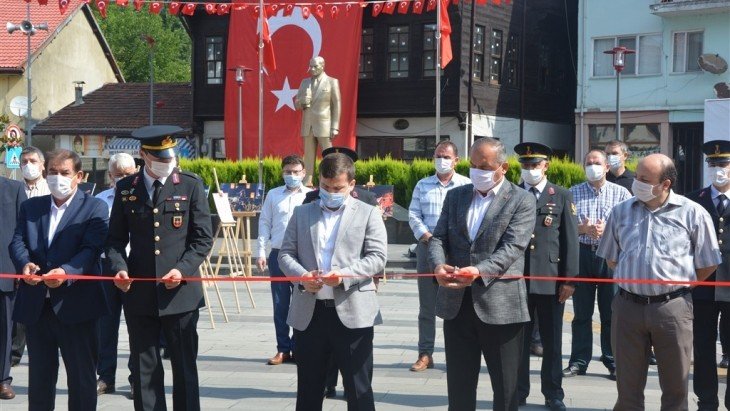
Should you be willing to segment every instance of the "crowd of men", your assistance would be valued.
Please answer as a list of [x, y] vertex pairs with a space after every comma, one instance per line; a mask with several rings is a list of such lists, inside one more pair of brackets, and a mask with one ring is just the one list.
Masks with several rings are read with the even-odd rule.
[[[487, 361], [495, 410], [517, 410], [530, 396], [529, 357], [535, 327], [542, 343], [541, 390], [548, 410], [565, 410], [562, 379], [584, 375], [592, 356], [592, 315], [597, 300], [601, 323], [600, 358], [619, 391], [615, 410], [642, 410], [649, 363], [657, 361], [663, 410], [688, 410], [690, 361], [694, 358], [694, 388], [701, 410], [719, 409], [716, 349], [719, 316], [729, 315], [730, 292], [721, 287], [690, 285], [691, 281], [728, 281], [726, 219], [730, 218], [730, 141], [708, 141], [703, 148], [712, 177], [710, 186], [682, 197], [674, 192], [678, 174], [671, 158], [655, 153], [639, 160], [635, 176], [625, 167], [629, 149], [619, 140], [588, 152], [582, 160], [587, 181], [566, 189], [547, 180], [552, 149], [540, 143], [522, 143], [514, 147], [521, 167], [519, 185], [508, 181], [507, 148], [497, 139], [481, 138], [469, 148], [469, 178], [455, 173], [459, 149], [447, 140], [434, 148], [435, 173], [417, 182], [409, 209], [410, 226], [416, 239], [417, 268], [419, 276], [418, 355], [410, 370], [420, 373], [434, 367], [436, 316], [443, 319], [449, 410], [476, 410], [477, 386], [482, 357]], [[0, 270], [23, 274], [22, 281], [0, 280], [0, 399], [14, 398], [10, 368], [27, 343], [29, 355], [29, 410], [54, 409], [59, 350], [67, 370], [69, 410], [95, 409], [98, 395], [115, 391], [118, 332], [123, 307], [130, 343], [129, 378], [135, 410], [166, 410], [161, 348], [164, 344], [173, 366], [173, 409], [200, 410], [197, 368], [197, 323], [203, 297], [198, 268], [213, 244], [209, 207], [200, 177], [178, 169], [175, 153], [177, 126], [149, 126], [132, 133], [141, 143], [142, 166], [138, 171], [131, 155], [114, 155], [108, 163], [112, 188], [93, 197], [77, 189], [83, 176], [80, 157], [70, 150], [56, 150], [46, 154], [29, 146], [22, 154], [23, 183], [0, 178], [1, 223]], [[325, 150], [318, 171], [318, 189], [312, 190], [304, 184], [308, 171], [302, 158], [294, 154], [281, 160], [284, 185], [270, 190], [260, 212], [257, 267], [273, 276], [300, 277], [298, 282], [271, 282], [276, 351], [268, 364], [297, 363], [297, 410], [321, 410], [324, 398], [334, 396], [339, 371], [349, 410], [373, 410], [373, 328], [382, 322], [375, 278], [385, 270], [388, 237], [373, 195], [355, 185], [355, 151], [336, 147]], [[565, 303], [572, 296], [574, 311], [570, 360], [562, 364], [562, 332]], [[67, 278], [73, 274], [114, 276], [114, 283]]]

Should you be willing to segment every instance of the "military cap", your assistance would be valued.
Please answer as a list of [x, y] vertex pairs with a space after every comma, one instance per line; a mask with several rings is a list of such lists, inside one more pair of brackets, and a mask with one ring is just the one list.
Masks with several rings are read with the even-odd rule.
[[712, 141], [705, 142], [702, 147], [702, 151], [706, 156], [706, 161], [715, 163], [716, 162], [730, 162], [730, 141], [726, 140], [710, 140]]
[[324, 157], [330, 154], [335, 153], [339, 153], [344, 154], [351, 158], [353, 162], [357, 161], [359, 157], [355, 151], [349, 148], [345, 147], [330, 147], [322, 151], [322, 156]]
[[131, 134], [132, 137], [140, 141], [142, 149], [159, 158], [171, 158], [175, 156], [175, 151], [174, 149], [177, 145], [176, 138], [173, 136], [185, 130], [177, 126], [167, 125], [154, 125], [152, 126], [147, 126], [136, 129]]
[[518, 162], [523, 163], [534, 164], [544, 160], [547, 161], [552, 154], [552, 149], [545, 145], [538, 143], [528, 142], [518, 144], [513, 148], [518, 157]]

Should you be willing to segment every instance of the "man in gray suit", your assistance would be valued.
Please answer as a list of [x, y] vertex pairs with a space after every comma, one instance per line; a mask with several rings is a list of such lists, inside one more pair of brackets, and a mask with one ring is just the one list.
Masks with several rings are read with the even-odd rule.
[[504, 146], [498, 139], [485, 138], [475, 141], [470, 153], [470, 176], [472, 183], [448, 191], [442, 212], [429, 244], [429, 257], [440, 286], [437, 296], [436, 314], [444, 320], [444, 330], [449, 410], [476, 410], [476, 393], [482, 354], [486, 360], [494, 393], [492, 410], [517, 410], [519, 401], [517, 392], [518, 372], [523, 346], [525, 323], [529, 321], [526, 286], [522, 278], [500, 278], [504, 276], [522, 276], [524, 267], [524, 254], [535, 225], [536, 207], [534, 196], [505, 179], [508, 168]]
[[302, 112], [301, 134], [304, 139], [304, 161], [307, 174], [303, 183], [307, 186], [311, 186], [312, 175], [316, 153], [317, 143], [323, 150], [332, 146], [331, 142], [339, 132], [339, 126], [341, 107], [339, 84], [338, 80], [327, 75], [324, 71], [325, 60], [318, 55], [310, 60], [308, 73], [312, 76], [304, 79], [300, 85], [295, 101], [295, 107]]
[[335, 153], [325, 157], [319, 165], [320, 200], [296, 208], [289, 222], [279, 254], [280, 267], [286, 276], [301, 276], [301, 281], [292, 296], [287, 323], [293, 328], [297, 343], [294, 354], [297, 364], [298, 384], [296, 409], [306, 411], [321, 410], [329, 357], [333, 354], [341, 370], [349, 409], [374, 410], [374, 399], [371, 385], [373, 365], [373, 326], [382, 323], [372, 275], [384, 271], [387, 255], [387, 235], [381, 215], [377, 208], [353, 199], [350, 194], [355, 186], [355, 171], [353, 161], [345, 154]]

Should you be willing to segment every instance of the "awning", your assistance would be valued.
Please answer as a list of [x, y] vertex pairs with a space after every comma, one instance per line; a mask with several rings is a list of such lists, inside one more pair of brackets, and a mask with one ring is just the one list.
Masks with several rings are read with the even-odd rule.
[[[107, 145], [106, 150], [109, 156], [119, 153], [126, 153], [135, 156], [138, 154], [140, 147], [140, 143], [138, 140], [131, 138], [114, 137]], [[177, 143], [176, 152], [180, 157], [191, 158], [196, 158], [196, 147], [191, 141], [186, 138], [178, 138]]]

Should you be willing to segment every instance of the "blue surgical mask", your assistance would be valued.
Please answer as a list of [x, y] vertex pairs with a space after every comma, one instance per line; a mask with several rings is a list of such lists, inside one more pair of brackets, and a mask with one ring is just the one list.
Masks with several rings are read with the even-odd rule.
[[293, 175], [284, 175], [283, 178], [284, 176], [285, 185], [290, 189], [294, 189], [298, 188], [301, 184], [303, 180], [303, 176]]
[[326, 207], [332, 209], [337, 209], [341, 208], [344, 202], [347, 197], [348, 193], [330, 193], [320, 187], [319, 194], [322, 204]]

